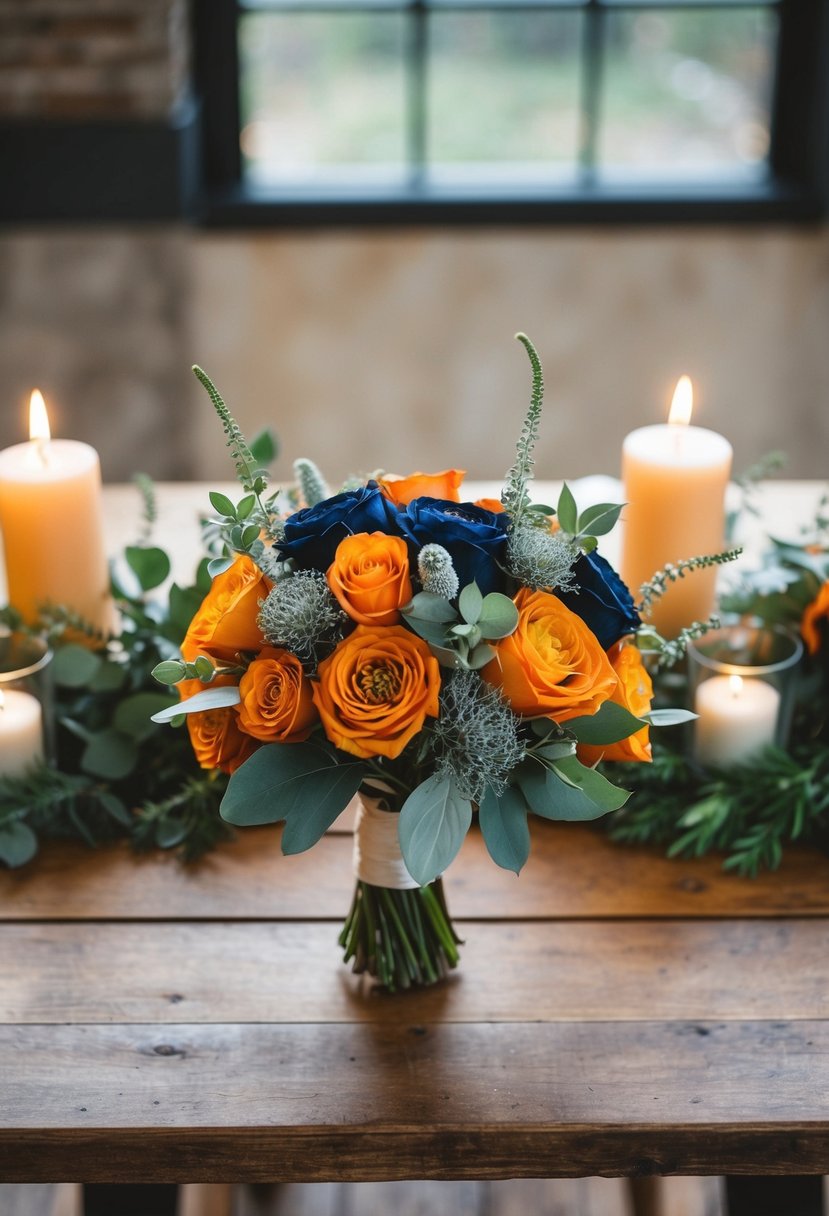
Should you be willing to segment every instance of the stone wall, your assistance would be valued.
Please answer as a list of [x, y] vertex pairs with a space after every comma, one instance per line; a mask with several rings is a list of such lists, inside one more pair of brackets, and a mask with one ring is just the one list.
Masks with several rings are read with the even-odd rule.
[[187, 86], [188, 68], [187, 0], [0, 0], [0, 117], [70, 118], [159, 117], [165, 116]]

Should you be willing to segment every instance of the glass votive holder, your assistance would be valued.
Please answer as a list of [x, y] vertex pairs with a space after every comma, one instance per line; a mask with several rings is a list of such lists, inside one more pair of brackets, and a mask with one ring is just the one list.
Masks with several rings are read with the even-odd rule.
[[691, 708], [698, 716], [692, 724], [694, 760], [703, 767], [725, 768], [745, 762], [769, 745], [785, 747], [788, 741], [797, 689], [798, 665], [804, 650], [800, 638], [781, 627], [760, 627], [738, 624], [731, 627], [710, 631], [688, 645], [688, 671]]
[[54, 765], [56, 754], [54, 696], [51, 668], [52, 652], [43, 639], [18, 632], [0, 629], [0, 776], [20, 776], [41, 760]]

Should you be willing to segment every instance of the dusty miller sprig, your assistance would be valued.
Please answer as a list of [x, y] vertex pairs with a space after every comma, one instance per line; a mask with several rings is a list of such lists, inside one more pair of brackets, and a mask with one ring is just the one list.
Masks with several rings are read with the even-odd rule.
[[533, 452], [537, 440], [542, 409], [544, 387], [542, 366], [538, 355], [530, 339], [520, 331], [514, 337], [524, 345], [530, 360], [533, 377], [530, 403], [516, 448], [516, 459], [506, 477], [501, 496], [502, 505], [512, 518], [513, 523], [517, 523], [529, 504], [527, 485], [533, 476]]

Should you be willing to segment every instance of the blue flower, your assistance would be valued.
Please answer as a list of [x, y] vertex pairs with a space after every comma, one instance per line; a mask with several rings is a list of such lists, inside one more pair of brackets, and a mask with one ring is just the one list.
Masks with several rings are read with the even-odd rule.
[[606, 650], [623, 637], [637, 630], [641, 624], [641, 618], [636, 610], [633, 597], [625, 584], [607, 560], [594, 552], [579, 556], [573, 568], [574, 579], [579, 591], [556, 592], [564, 604], [580, 617], [597, 638], [602, 648]]
[[379, 531], [400, 536], [396, 520], [397, 509], [383, 494], [376, 482], [372, 481], [358, 489], [341, 493], [295, 513], [286, 520], [284, 526], [284, 538], [274, 546], [283, 560], [292, 558], [299, 569], [311, 569], [326, 573], [333, 560], [339, 543], [346, 537], [358, 533]]
[[421, 496], [411, 501], [398, 516], [399, 529], [416, 551], [427, 543], [441, 544], [450, 554], [461, 588], [475, 581], [483, 594], [499, 589], [504, 579], [498, 564], [504, 555], [509, 518], [505, 513], [495, 513], [470, 503], [461, 503]]

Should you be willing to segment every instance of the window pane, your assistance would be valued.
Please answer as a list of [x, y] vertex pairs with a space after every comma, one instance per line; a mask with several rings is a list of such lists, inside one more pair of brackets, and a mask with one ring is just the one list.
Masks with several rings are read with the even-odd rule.
[[252, 13], [241, 18], [239, 32], [242, 130], [241, 141], [247, 183], [256, 185], [401, 183], [405, 154], [404, 15], [395, 12], [327, 13]]
[[777, 19], [768, 9], [758, 8], [727, 11], [609, 13], [607, 17], [605, 79], [602, 99], [599, 158], [602, 167], [626, 166], [655, 172], [661, 177], [708, 177], [726, 171], [749, 174], [766, 161], [769, 143], [769, 118]]
[[578, 156], [580, 38], [582, 15], [575, 12], [432, 12], [429, 18], [428, 119], [427, 152], [432, 177], [512, 184], [521, 181], [547, 181], [561, 174], [563, 168], [572, 171]]

